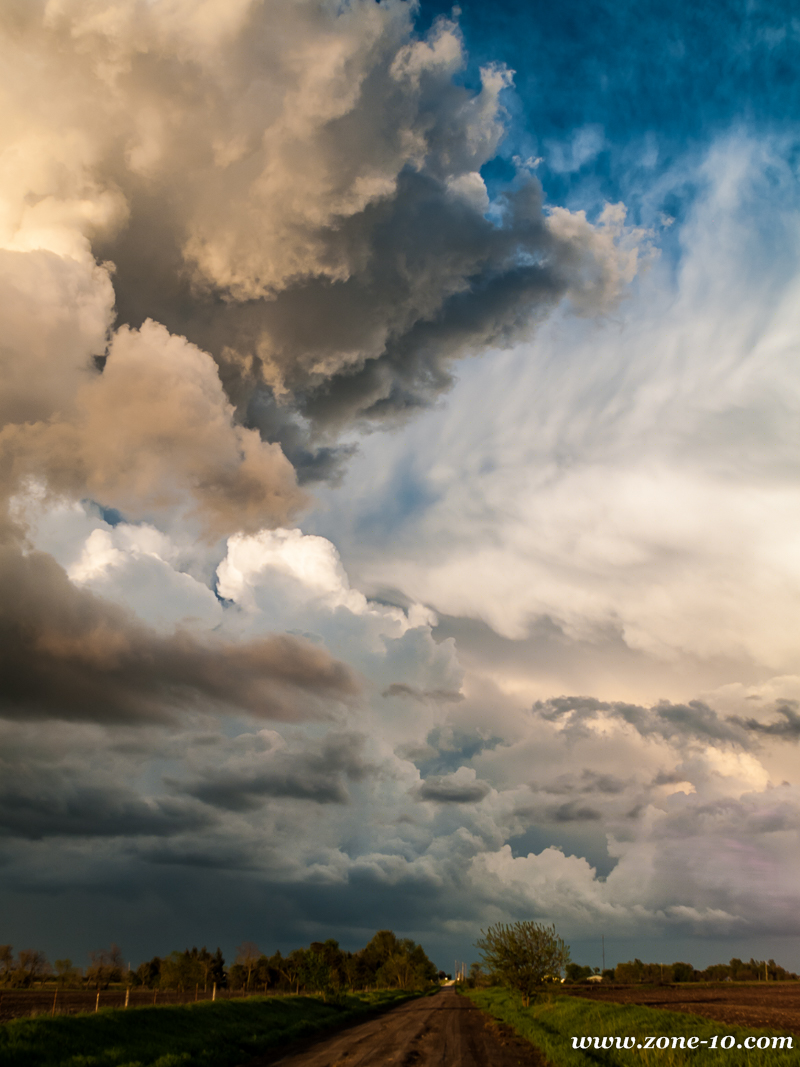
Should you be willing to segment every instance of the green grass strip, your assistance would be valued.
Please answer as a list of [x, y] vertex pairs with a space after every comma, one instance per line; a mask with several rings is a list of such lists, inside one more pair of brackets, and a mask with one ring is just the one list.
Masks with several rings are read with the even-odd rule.
[[338, 1003], [326, 1004], [314, 997], [260, 997], [185, 1005], [127, 1009], [101, 1009], [98, 1013], [17, 1019], [0, 1026], [0, 1067], [234, 1067], [273, 1047], [398, 1004], [417, 994], [389, 991], [344, 996]]
[[523, 1008], [520, 997], [502, 988], [464, 991], [479, 1008], [510, 1026], [520, 1035], [539, 1048], [553, 1067], [624, 1067], [635, 1064], [639, 1067], [683, 1067], [690, 1064], [694, 1067], [796, 1067], [800, 1060], [798, 1037], [793, 1038], [794, 1049], [711, 1049], [704, 1045], [697, 1049], [572, 1049], [572, 1037], [634, 1037], [644, 1045], [646, 1036], [697, 1036], [700, 1040], [733, 1035], [736, 1043], [742, 1044], [746, 1037], [773, 1036], [773, 1032], [736, 1027], [697, 1016], [627, 1004], [599, 1003], [562, 994], [540, 995], [528, 1009]]

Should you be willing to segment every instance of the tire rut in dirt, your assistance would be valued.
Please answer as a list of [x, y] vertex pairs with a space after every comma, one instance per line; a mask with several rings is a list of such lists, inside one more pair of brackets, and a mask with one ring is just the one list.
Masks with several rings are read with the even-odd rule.
[[450, 990], [444, 990], [429, 998], [404, 1005], [366, 1023], [357, 1024], [348, 1030], [307, 1041], [303, 1047], [295, 1047], [252, 1062], [248, 1067], [265, 1067], [269, 1064], [282, 1067], [549, 1067], [541, 1053], [506, 1027], [482, 1013], [472, 1002]]

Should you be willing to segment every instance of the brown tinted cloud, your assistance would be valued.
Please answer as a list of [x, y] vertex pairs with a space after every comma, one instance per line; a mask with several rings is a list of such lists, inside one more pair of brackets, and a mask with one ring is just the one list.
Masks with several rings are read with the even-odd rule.
[[[502, 94], [511, 77], [503, 68], [486, 66], [477, 92], [455, 84], [466, 60], [456, 24], [441, 20], [422, 41], [412, 34], [412, 5], [401, 3], [242, 0], [234, 4], [135, 4], [127, 0], [66, 0], [58, 5], [15, 5], [5, 15], [9, 63], [9, 144], [18, 162], [9, 190], [8, 246], [22, 251], [37, 247], [112, 263], [117, 322], [138, 328], [150, 318], [212, 353], [239, 418], [269, 437], [277, 432], [270, 405], [276, 401], [320, 431], [344, 427], [354, 419], [392, 417], [427, 403], [450, 384], [452, 359], [512, 339], [566, 295], [583, 307], [602, 306], [636, 270], [636, 244], [620, 248], [623, 213], [610, 211], [597, 227], [562, 209], [544, 213], [540, 185], [527, 168], [491, 206], [479, 169], [494, 156], [506, 130]], [[274, 513], [281, 522], [293, 504], [287, 471], [274, 458], [259, 456], [240, 426], [236, 446], [245, 457], [239, 485], [230, 492], [248, 517], [249, 499], [268, 483], [277, 487]], [[205, 481], [191, 468], [193, 486], [217, 521], [229, 504], [213, 468]], [[115, 411], [107, 420], [140, 423], [140, 404], [123, 405], [114, 387], [97, 387], [91, 398]], [[323, 477], [335, 467], [328, 454], [295, 442], [294, 453]], [[117, 479], [97, 469], [87, 475], [103, 488]], [[94, 417], [82, 420], [86, 434], [103, 422], [93, 405]], [[164, 386], [150, 366], [147, 379], [156, 390]], [[123, 359], [112, 346], [107, 369]], [[285, 427], [280, 440], [298, 437]]]
[[187, 709], [238, 711], [267, 719], [297, 720], [325, 715], [332, 704], [350, 700], [359, 692], [356, 676], [322, 650], [288, 634], [235, 644], [196, 637], [180, 631], [169, 637], [157, 636], [118, 608], [72, 586], [62, 569], [48, 556], [39, 552], [23, 556], [16, 548], [7, 546], [0, 550], [0, 713], [5, 718], [55, 718], [129, 724], [173, 721], [179, 711]]
[[526, 165], [493, 204], [479, 173], [504, 138], [507, 70], [488, 65], [476, 90], [456, 84], [466, 61], [457, 25], [441, 19], [423, 40], [412, 32], [413, 7], [403, 2], [249, 0], [139, 4], [129, 0], [62, 0], [58, 3], [9, 3], [0, 14], [4, 102], [0, 231], [0, 376], [0, 553], [3, 714], [132, 721], [169, 717], [180, 706], [210, 703], [286, 720], [320, 713], [323, 701], [349, 699], [357, 690], [353, 675], [319, 649], [289, 636], [229, 645], [188, 635], [159, 636], [71, 583], [51, 558], [25, 553], [20, 495], [92, 500], [132, 521], [179, 527], [210, 540], [292, 523], [308, 501], [297, 480], [335, 476], [348, 452], [336, 445], [336, 432], [364, 419], [390, 419], [429, 402], [450, 384], [452, 360], [525, 331], [564, 295], [585, 309], [603, 305], [636, 269], [636, 239], [625, 234], [622, 210], [610, 211], [596, 227], [566, 210], [543, 211], [541, 187]]

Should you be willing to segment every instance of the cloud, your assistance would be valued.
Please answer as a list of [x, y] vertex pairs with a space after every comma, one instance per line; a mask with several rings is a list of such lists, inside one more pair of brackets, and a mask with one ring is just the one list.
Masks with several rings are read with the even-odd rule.
[[766, 724], [754, 718], [735, 718], [736, 723], [747, 730], [764, 735], [791, 740], [800, 740], [800, 717], [797, 710], [798, 705], [796, 701], [787, 701], [776, 708], [777, 715], [783, 717]]
[[491, 787], [485, 782], [476, 779], [474, 770], [466, 767], [462, 767], [451, 775], [432, 775], [423, 780], [417, 791], [420, 800], [449, 804], [466, 804], [479, 802], [487, 796]]
[[114, 295], [110, 276], [104, 268], [45, 250], [25, 252], [0, 249], [0, 314], [3, 324], [3, 340], [0, 346], [0, 375], [4, 384], [0, 401], [0, 427], [8, 423], [31, 423], [51, 418], [89, 377], [92, 356], [102, 356], [105, 352], [107, 332], [112, 324]]
[[[363, 757], [364, 738], [356, 734], [329, 733], [321, 742], [306, 745], [299, 751], [293, 751], [276, 735], [262, 735], [247, 745], [244, 754], [227, 766], [214, 765], [192, 781], [174, 784], [181, 792], [201, 800], [204, 804], [233, 811], [257, 810], [268, 798], [288, 798], [311, 801], [318, 804], [346, 804], [349, 800], [346, 781], [363, 781], [373, 768]], [[242, 748], [245, 744], [245, 739], [240, 737], [236, 746]]]
[[17, 482], [41, 476], [56, 493], [91, 497], [126, 513], [144, 517], [177, 508], [201, 519], [203, 527], [217, 534], [233, 529], [260, 529], [263, 525], [284, 521], [306, 501], [296, 486], [294, 472], [277, 445], [264, 444], [255, 431], [236, 426], [213, 360], [183, 338], [171, 336], [164, 327], [149, 320], [138, 330], [120, 329], [115, 334], [102, 372], [86, 377], [72, 396], [61, 398], [67, 409], [47, 421], [7, 425], [0, 435], [0, 444]]
[[649, 702], [683, 689], [686, 701], [735, 677], [750, 685], [771, 675], [796, 673], [797, 651], [791, 640], [798, 590], [792, 533], [800, 520], [796, 487], [797, 462], [790, 430], [799, 390], [793, 354], [798, 333], [793, 315], [800, 275], [796, 244], [797, 198], [788, 143], [738, 134], [722, 138], [695, 161], [681, 160], [638, 204], [644, 214], [691, 183], [699, 190], [661, 260], [640, 278], [615, 314], [592, 324], [558, 312], [532, 338], [463, 366], [449, 405], [353, 457], [346, 508], [326, 493], [330, 508], [321, 524], [364, 589], [394, 587], [454, 621], [451, 634], [482, 623], [518, 648], [513, 669], [483, 663], [496, 682], [539, 697], [575, 689], [576, 680], [591, 692]]
[[56, 837], [171, 837], [187, 831], [195, 831], [207, 828], [211, 821], [206, 813], [170, 799], [148, 801], [131, 791], [118, 787], [98, 787], [78, 782], [56, 783], [49, 781], [43, 791], [41, 783], [24, 789], [6, 782], [0, 792], [0, 833], [13, 837], [35, 840]]
[[649, 708], [622, 702], [607, 702], [588, 697], [559, 697], [535, 702], [532, 712], [551, 722], [558, 722], [562, 729], [576, 732], [585, 728], [585, 724], [602, 722], [605, 718], [614, 718], [631, 726], [643, 736], [657, 734], [665, 738], [723, 742], [729, 742], [746, 747], [747, 739], [738, 720], [725, 720], [713, 709], [698, 699], [685, 704], [673, 704], [666, 700]]
[[603, 814], [597, 809], [584, 805], [577, 804], [573, 800], [563, 804], [552, 807], [547, 811], [548, 817], [558, 823], [600, 820]]
[[[359, 0], [342, 7], [277, 0], [164, 7], [116, 0], [100, 9], [90, 0], [70, 0], [44, 13], [34, 8], [5, 20], [9, 67], [7, 145], [17, 161], [0, 241], [16, 251], [38, 249], [112, 264], [118, 321], [138, 330], [151, 318], [213, 355], [236, 411], [271, 440], [280, 439], [308, 477], [333, 476], [345, 454], [309, 440], [303, 422], [276, 415], [275, 398], [320, 426], [341, 427], [359, 418], [382, 420], [427, 404], [450, 385], [452, 360], [525, 332], [566, 294], [577, 304], [598, 307], [616, 299], [635, 266], [637, 237], [623, 227], [619, 211], [602, 216], [596, 227], [564, 210], [543, 213], [541, 186], [525, 171], [491, 204], [479, 170], [495, 156], [508, 124], [502, 100], [512, 78], [502, 66], [485, 65], [475, 91], [458, 84], [467, 60], [457, 23], [440, 18], [422, 39], [413, 33], [414, 8], [397, 0], [378, 5]], [[253, 496], [259, 492], [259, 471], [249, 471]], [[101, 391], [115, 404], [120, 398], [110, 385]]]
[[298, 529], [282, 529], [273, 531], [264, 530], [253, 536], [237, 535], [229, 539], [227, 554], [218, 569], [218, 591], [221, 596], [251, 609], [256, 607], [254, 588], [266, 578], [274, 574], [290, 579], [298, 591], [332, 611], [342, 606], [353, 614], [363, 614], [370, 609], [363, 594], [349, 587], [349, 581], [333, 544], [322, 537], [304, 534]]
[[627, 783], [622, 779], [610, 774], [599, 773], [589, 768], [585, 768], [579, 776], [567, 774], [561, 781], [548, 783], [547, 792], [568, 794], [575, 792], [582, 794], [596, 792], [607, 795], [616, 795], [624, 792]]
[[179, 708], [229, 708], [257, 716], [290, 720], [323, 714], [328, 701], [349, 701], [358, 691], [358, 682], [350, 670], [323, 651], [295, 637], [282, 635], [234, 644], [209, 637], [205, 641], [180, 630], [167, 638], [147, 629], [121, 609], [71, 585], [64, 571], [47, 555], [35, 552], [23, 557], [15, 548], [0, 549], [0, 675], [3, 693], [0, 708], [4, 716], [127, 722], [169, 721]]
[[404, 697], [422, 702], [430, 700], [448, 703], [464, 700], [463, 694], [458, 691], [444, 689], [422, 690], [404, 683], [393, 683], [381, 693], [384, 698], [395, 697]]

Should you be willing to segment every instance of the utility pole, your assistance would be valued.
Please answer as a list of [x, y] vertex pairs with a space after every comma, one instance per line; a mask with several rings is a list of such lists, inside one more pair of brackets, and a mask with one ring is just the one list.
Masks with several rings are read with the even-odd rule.
[[605, 969], [605, 963], [604, 940], [604, 934], [601, 938], [602, 942], [602, 970], [604, 973]]

